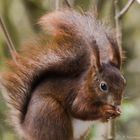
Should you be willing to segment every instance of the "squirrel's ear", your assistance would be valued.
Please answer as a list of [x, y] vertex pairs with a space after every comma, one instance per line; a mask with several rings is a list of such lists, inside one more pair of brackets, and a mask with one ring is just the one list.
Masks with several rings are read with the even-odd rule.
[[109, 55], [110, 59], [109, 57], [110, 61], [109, 59], [110, 63], [111, 63], [116, 67], [119, 69], [120, 69], [121, 65], [121, 56], [119, 47], [117, 41], [115, 39], [111, 38], [108, 37], [109, 43], [110, 41], [110, 47], [109, 45], [110, 49], [110, 55], [109, 53], [110, 57]]
[[93, 54], [95, 62], [95, 66], [97, 71], [101, 71], [102, 68], [100, 60], [100, 54], [98, 46], [95, 40], [93, 40], [91, 44], [92, 46]]

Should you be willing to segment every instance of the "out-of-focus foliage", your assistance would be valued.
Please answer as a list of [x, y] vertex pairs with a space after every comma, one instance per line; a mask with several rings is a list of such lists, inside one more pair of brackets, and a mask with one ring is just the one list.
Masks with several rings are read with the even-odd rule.
[[[140, 102], [140, 5], [136, 2], [129, 10], [123, 18], [122, 21], [123, 43], [123, 47], [126, 51], [127, 58], [123, 68], [124, 75], [127, 80], [127, 86], [124, 98], [123, 105], [123, 113], [121, 117], [117, 120], [116, 125], [117, 130], [116, 135], [116, 140], [126, 140], [130, 139], [131, 140], [140, 139], [140, 133], [139, 135], [140, 125], [140, 108], [139, 110]], [[16, 47], [16, 49], [19, 49], [21, 44], [34, 34], [34, 33], [40, 31], [36, 23], [39, 17], [45, 13], [49, 11], [54, 9], [55, 5], [55, 0], [0, 0], [0, 13], [3, 17], [9, 32]], [[114, 27], [114, 12], [113, 0], [71, 0], [71, 5], [73, 2], [75, 9], [82, 9], [85, 11], [89, 9], [97, 9], [99, 18], [108, 23]], [[7, 109], [0, 94], [0, 140], [18, 140], [15, 134], [11, 128], [8, 124], [6, 118], [7, 113]], [[5, 70], [5, 60], [10, 57], [10, 56], [3, 34], [0, 28], [0, 70]], [[90, 139], [102, 140], [106, 140], [106, 124], [97, 123], [93, 127], [90, 134]], [[126, 4], [127, 0], [120, 0], [119, 2], [120, 9]], [[60, 5], [63, 5], [62, 1], [60, 1]]]

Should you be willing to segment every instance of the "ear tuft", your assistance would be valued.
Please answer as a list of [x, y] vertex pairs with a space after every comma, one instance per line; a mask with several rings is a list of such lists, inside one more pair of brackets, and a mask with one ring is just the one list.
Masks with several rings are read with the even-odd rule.
[[91, 46], [92, 44], [92, 48], [95, 61], [95, 66], [97, 71], [101, 71], [102, 68], [100, 60], [100, 54], [98, 46], [95, 40], [93, 40]]
[[110, 49], [110, 54], [109, 55], [110, 63], [111, 63], [116, 67], [119, 69], [120, 69], [121, 65], [122, 62], [120, 61], [122, 61], [121, 58], [120, 50], [118, 44], [116, 40], [112, 38], [107, 36], [108, 39], [110, 43], [110, 47], [109, 45]]

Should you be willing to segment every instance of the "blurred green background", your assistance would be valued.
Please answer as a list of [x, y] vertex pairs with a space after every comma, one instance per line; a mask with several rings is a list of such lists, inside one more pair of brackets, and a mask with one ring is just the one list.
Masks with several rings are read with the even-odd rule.
[[[127, 87], [126, 89], [122, 107], [123, 113], [121, 117], [117, 119], [116, 126], [116, 140], [140, 140], [140, 6], [136, 1], [125, 15], [122, 20], [122, 36], [123, 34], [122, 42], [122, 46], [125, 51], [126, 49], [126, 56], [127, 58], [123, 66], [123, 72], [127, 81]], [[20, 48], [21, 44], [30, 38], [34, 34], [40, 31], [36, 24], [39, 18], [39, 17], [46, 13], [55, 9], [55, 0], [0, 0], [0, 15], [2, 15], [17, 50]], [[70, 0], [71, 4], [73, 4], [76, 9], [82, 9], [86, 11], [90, 9], [97, 9], [99, 18], [104, 22], [114, 27], [114, 11], [113, 0]], [[7, 109], [5, 104], [0, 93], [0, 140], [19, 140], [19, 139], [14, 132], [7, 122], [6, 115], [7, 117]], [[91, 130], [89, 137], [90, 140], [106, 140], [107, 128], [107, 124], [96, 123]], [[4, 36], [0, 28], [0, 71], [4, 70], [5, 68], [6, 59], [10, 57], [9, 51], [6, 44]], [[128, 0], [119, 0], [119, 8], [122, 9]], [[60, 1], [60, 6], [62, 7], [66, 5], [63, 1]]]

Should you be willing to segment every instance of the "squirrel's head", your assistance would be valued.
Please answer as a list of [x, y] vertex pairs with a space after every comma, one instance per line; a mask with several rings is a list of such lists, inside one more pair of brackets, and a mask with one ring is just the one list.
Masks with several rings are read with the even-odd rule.
[[117, 68], [108, 63], [102, 63], [102, 68], [100, 72], [95, 73], [92, 79], [92, 84], [91, 84], [90, 85], [90, 90], [92, 85], [93, 89], [94, 96], [96, 96], [96, 101], [112, 105], [117, 107], [121, 105], [121, 102], [123, 94], [125, 87], [126, 82], [124, 78], [120, 72]]
[[[89, 112], [93, 109], [92, 105], [96, 108], [95, 111], [97, 113], [96, 118], [92, 113], [88, 115], [86, 114], [84, 119], [95, 119], [100, 119], [104, 121], [106, 121], [110, 118], [114, 118], [120, 115], [121, 113], [120, 107], [125, 87], [126, 83], [126, 81], [121, 73], [120, 69], [121, 65], [122, 57], [118, 46], [114, 39], [108, 38], [109, 44], [110, 53], [108, 54], [109, 58], [107, 62], [101, 61], [100, 56], [100, 52], [98, 46], [94, 40], [91, 45], [92, 49], [91, 61], [91, 65], [87, 72], [86, 72], [79, 88], [79, 92], [74, 102], [73, 103], [73, 107], [77, 112], [83, 110], [87, 110], [85, 111]], [[110, 107], [110, 108], [107, 107], [111, 106]], [[111, 112], [115, 111], [114, 112], [114, 113]]]
[[93, 89], [94, 92], [97, 97], [97, 103], [99, 99], [99, 101], [105, 103], [118, 107], [121, 103], [122, 98], [126, 83], [126, 81], [120, 71], [121, 64], [122, 58], [119, 48], [116, 41], [113, 39], [108, 37], [108, 40], [110, 44], [109, 47], [110, 50], [109, 55], [109, 60], [106, 62], [101, 62], [99, 50], [97, 45], [96, 42], [93, 42], [93, 54], [95, 63], [93, 63], [93, 68], [91, 68], [92, 78], [92, 83], [90, 86], [92, 85]]

